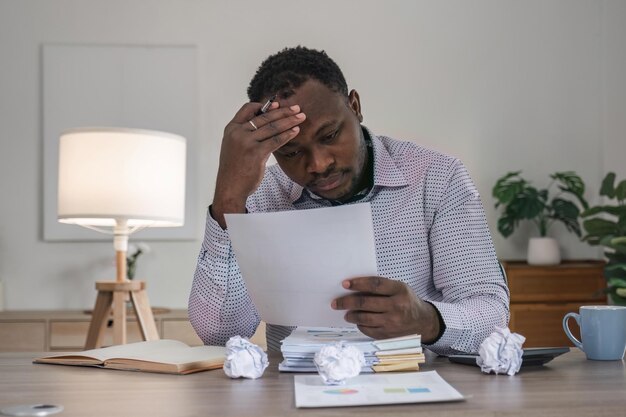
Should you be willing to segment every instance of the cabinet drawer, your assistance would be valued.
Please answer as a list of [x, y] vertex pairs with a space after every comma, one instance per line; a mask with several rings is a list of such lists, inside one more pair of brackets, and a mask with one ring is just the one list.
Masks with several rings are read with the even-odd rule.
[[[511, 305], [510, 310], [511, 316], [510, 325], [511, 331], [518, 333], [526, 337], [523, 347], [540, 347], [573, 346], [563, 331], [562, 322], [564, 315], [569, 312], [578, 312], [579, 308], [581, 304], [575, 303], [569, 303], [565, 304], [521, 304]], [[575, 336], [580, 340], [580, 336], [578, 327], [573, 320], [570, 320], [570, 328]]]
[[603, 273], [603, 262], [595, 263], [564, 263], [560, 265], [545, 267], [529, 267], [524, 264], [504, 263], [511, 295], [511, 302], [574, 302], [578, 301], [598, 303], [606, 300], [606, 296], [601, 291], [606, 285]]
[[[85, 344], [90, 322], [88, 321], [78, 321], [50, 320], [50, 342], [49, 344], [50, 350], [82, 350]], [[137, 342], [142, 341], [141, 333], [138, 324], [136, 320], [129, 319], [127, 323], [127, 342]], [[112, 327], [110, 326], [105, 330], [103, 344], [105, 346], [109, 346], [113, 344], [113, 334]], [[108, 324], [112, 324], [111, 320]]]
[[45, 341], [46, 326], [45, 321], [17, 322], [0, 322], [0, 352], [31, 351], [41, 352], [46, 350], [46, 339]]

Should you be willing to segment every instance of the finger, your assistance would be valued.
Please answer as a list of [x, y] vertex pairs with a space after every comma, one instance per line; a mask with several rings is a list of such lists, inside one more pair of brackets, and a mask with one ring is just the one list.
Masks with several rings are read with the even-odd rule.
[[367, 293], [382, 295], [393, 295], [405, 290], [406, 284], [399, 281], [377, 276], [371, 276], [369, 277], [361, 277], [344, 280], [342, 284], [343, 287], [352, 291], [366, 292]]
[[384, 329], [380, 327], [372, 327], [361, 325], [357, 325], [357, 328], [365, 335], [377, 340], [385, 338], [384, 333]]
[[254, 117], [250, 119], [258, 128], [265, 138], [268, 138], [276, 134], [287, 130], [303, 122], [307, 117], [300, 111], [300, 107], [298, 105], [294, 105], [288, 108], [283, 108], [271, 111]]
[[300, 131], [300, 127], [296, 126], [287, 131], [274, 135], [266, 139], [260, 141], [260, 149], [265, 153], [270, 154], [277, 150], [296, 137]]
[[376, 313], [353, 310], [354, 311], [349, 311], [345, 314], [344, 319], [348, 322], [354, 324], [358, 326], [363, 326], [373, 328], [383, 327], [385, 325], [384, 320], [385, 315], [380, 313]]
[[236, 113], [232, 120], [234, 122], [241, 124], [245, 123], [254, 117], [255, 113], [261, 109], [262, 105], [261, 103], [253, 102], [248, 102], [243, 105]]
[[404, 336], [408, 334], [401, 330], [391, 331], [384, 326], [377, 326], [357, 325], [358, 329], [364, 334], [376, 340]]
[[371, 295], [366, 293], [356, 293], [337, 298], [331, 304], [331, 308], [338, 310], [358, 310], [372, 312], [378, 312], [378, 313], [390, 311], [393, 307], [393, 301], [390, 297], [386, 296]]

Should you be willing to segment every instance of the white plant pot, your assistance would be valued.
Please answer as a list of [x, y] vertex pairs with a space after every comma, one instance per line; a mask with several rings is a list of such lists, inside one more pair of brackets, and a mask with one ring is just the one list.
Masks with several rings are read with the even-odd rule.
[[555, 238], [541, 237], [539, 238], [530, 238], [528, 246], [528, 252], [527, 261], [529, 265], [558, 265], [561, 261], [560, 252], [558, 244]]

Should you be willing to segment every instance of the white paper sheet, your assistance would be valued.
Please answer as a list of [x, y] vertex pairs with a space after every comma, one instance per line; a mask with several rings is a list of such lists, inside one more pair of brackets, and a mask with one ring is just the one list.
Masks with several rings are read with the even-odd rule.
[[370, 204], [364, 203], [327, 208], [266, 213], [232, 214], [225, 215], [232, 246], [249, 293], [262, 319], [271, 324], [285, 325], [343, 327], [350, 326], [343, 318], [345, 311], [333, 311], [330, 306], [333, 299], [349, 292], [341, 287], [342, 280], [353, 277], [377, 275], [376, 257]]
[[297, 408], [354, 406], [367, 405], [457, 401], [464, 400], [464, 396], [446, 382], [435, 370], [427, 372], [397, 373], [366, 375], [360, 375], [347, 381], [345, 385], [339, 386], [326, 386], [319, 375], [294, 375], [295, 404]]

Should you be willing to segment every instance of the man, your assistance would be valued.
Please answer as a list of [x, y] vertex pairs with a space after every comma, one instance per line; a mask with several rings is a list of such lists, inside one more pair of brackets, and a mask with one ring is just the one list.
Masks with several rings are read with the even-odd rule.
[[[252, 336], [259, 323], [259, 317], [250, 299], [230, 245], [224, 214], [308, 209], [364, 202], [371, 203], [379, 277], [346, 277], [342, 284], [350, 293], [333, 301], [328, 307], [346, 311], [345, 321], [356, 324], [362, 332], [375, 338], [385, 338], [417, 333], [422, 335], [423, 345], [438, 353], [477, 352], [480, 343], [497, 327], [507, 326], [509, 295], [493, 246], [479, 195], [462, 163], [456, 159], [411, 143], [375, 135], [363, 126], [360, 99], [355, 89], [349, 92], [341, 70], [324, 52], [298, 47], [283, 50], [263, 61], [248, 87], [249, 103], [244, 104], [224, 130], [214, 199], [207, 216], [207, 224], [189, 302], [189, 316], [194, 328], [206, 344], [223, 344], [233, 335]], [[281, 341], [292, 329], [267, 324], [268, 349], [278, 351]], [[259, 112], [262, 103], [275, 95], [275, 100], [264, 114]], [[266, 168], [266, 162], [272, 153], [279, 164]], [[307, 239], [295, 231], [293, 239]]]

